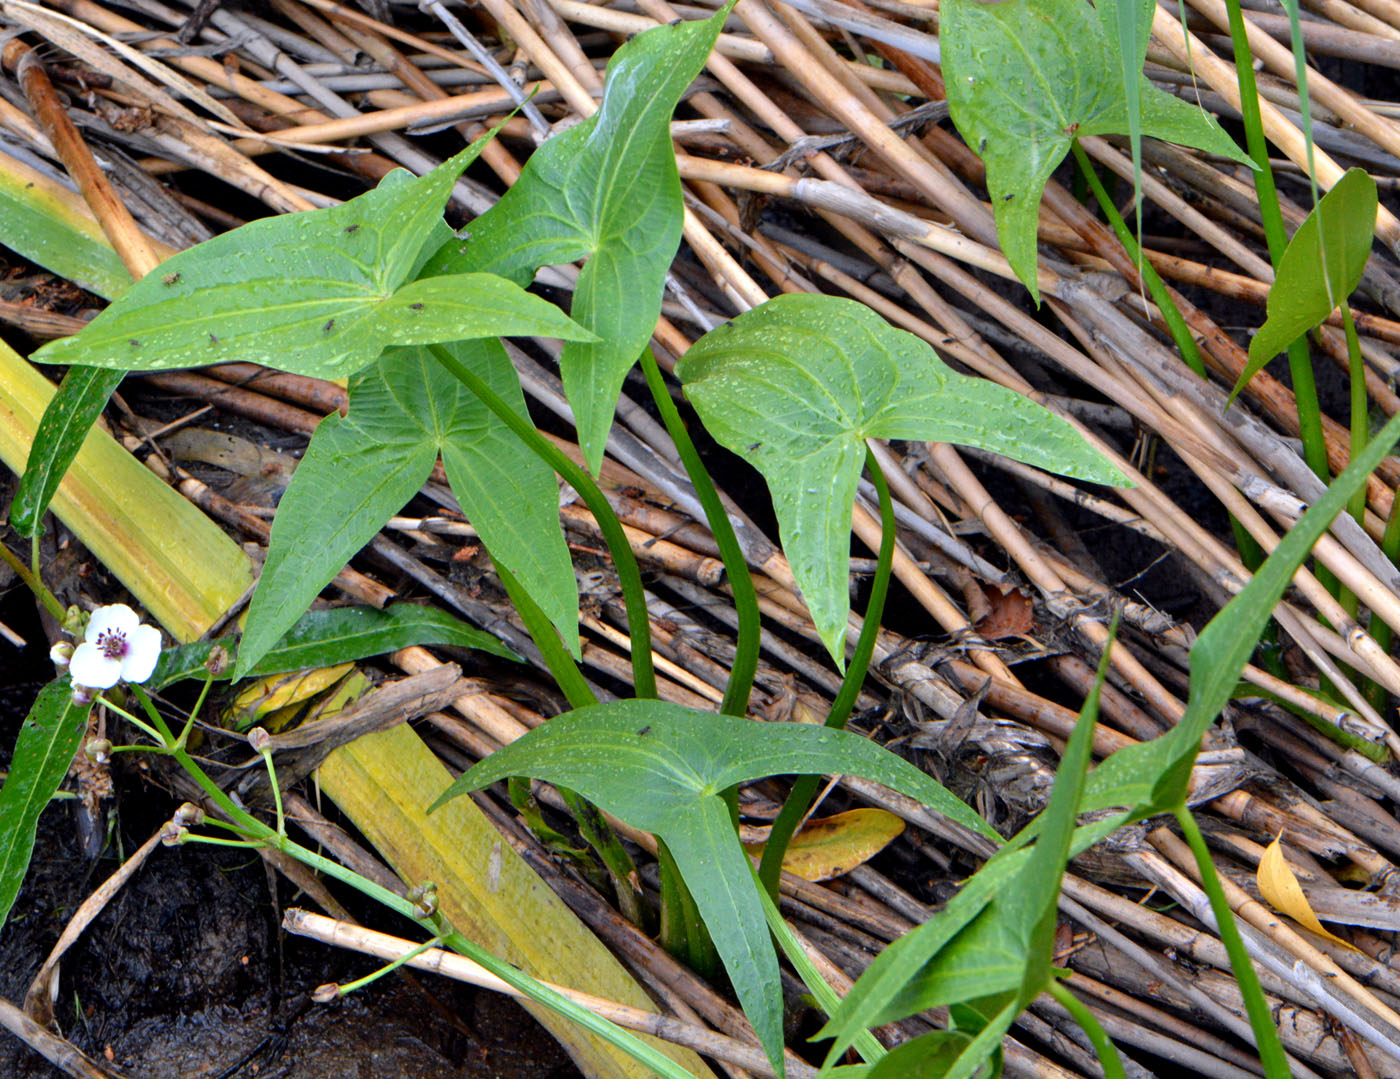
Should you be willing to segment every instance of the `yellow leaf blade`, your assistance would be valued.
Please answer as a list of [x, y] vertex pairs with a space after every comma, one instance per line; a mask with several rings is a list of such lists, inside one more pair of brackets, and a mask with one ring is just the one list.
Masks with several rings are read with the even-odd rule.
[[[863, 864], [885, 847], [904, 830], [904, 821], [888, 811], [872, 808], [861, 808], [823, 818], [808, 821], [794, 837], [784, 855], [783, 870], [808, 881], [815, 882], [836, 878]], [[745, 844], [746, 849], [752, 856], [762, 856], [763, 844]]]
[[1354, 948], [1351, 944], [1324, 928], [1308, 901], [1296, 876], [1286, 860], [1281, 845], [1277, 837], [1266, 849], [1257, 871], [1257, 882], [1260, 892], [1268, 903], [1314, 933], [1345, 947]]

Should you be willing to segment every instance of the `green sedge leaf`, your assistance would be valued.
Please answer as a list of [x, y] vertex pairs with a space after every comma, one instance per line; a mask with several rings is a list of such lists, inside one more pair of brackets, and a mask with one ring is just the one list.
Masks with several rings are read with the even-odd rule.
[[1096, 482], [1123, 486], [1125, 478], [1065, 421], [1020, 395], [985, 380], [958, 375], [939, 360], [929, 345], [911, 334], [895, 329], [863, 304], [827, 296], [787, 295], [775, 298], [706, 335], [682, 357], [677, 369], [688, 397], [713, 437], [763, 472], [773, 498], [784, 549], [822, 639], [838, 665], [843, 665], [845, 629], [849, 607], [849, 540], [852, 509], [868, 438], [924, 439], [976, 446], [1054, 471]]
[[[439, 609], [405, 602], [378, 609], [362, 606], [309, 611], [246, 673], [251, 678], [351, 662], [414, 646], [441, 645], [475, 649], [509, 659], [520, 659], [514, 652], [495, 637]], [[155, 692], [183, 679], [203, 678], [215, 647], [229, 647], [231, 640], [198, 641], [163, 651], [147, 686]], [[232, 677], [231, 666], [219, 677]]]
[[38, 819], [63, 780], [84, 735], [89, 707], [74, 705], [70, 682], [65, 675], [43, 688], [21, 727], [6, 779], [0, 789], [0, 927], [5, 922], [23, 883], [32, 855]]
[[1296, 572], [1350, 498], [1400, 438], [1400, 417], [1392, 418], [1288, 532], [1250, 582], [1203, 630], [1189, 653], [1192, 675], [1186, 714], [1170, 732], [1150, 742], [1122, 749], [1105, 759], [1090, 775], [1082, 808], [1086, 811], [1126, 806], [1135, 820], [1184, 805], [1192, 767], [1202, 737], [1230, 698], [1264, 628]]
[[50, 502], [88, 434], [126, 372], [74, 366], [66, 374], [42, 416], [29, 451], [28, 459], [11, 507], [10, 522], [17, 534], [28, 537], [37, 535]]

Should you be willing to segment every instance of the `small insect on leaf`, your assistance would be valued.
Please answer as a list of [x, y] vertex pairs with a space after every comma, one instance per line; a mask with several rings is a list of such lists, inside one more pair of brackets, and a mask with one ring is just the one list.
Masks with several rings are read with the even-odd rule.
[[210, 332], [208, 336], [211, 345], [215, 345], [219, 343], [219, 339], [214, 333]]
[[644, 736], [648, 734], [652, 729], [651, 725], [647, 725], [637, 731], [638, 736]]
[[166, 286], [173, 286], [180, 280], [181, 276], [180, 272], [175, 272], [164, 275], [161, 282]]
[[323, 325], [322, 332], [330, 332], [333, 328], [335, 323], [335, 319], [331, 318]]
[[353, 224], [345, 227], [342, 231], [347, 234], [356, 232], [360, 228], [360, 224]]
[[132, 347], [140, 347], [141, 343], [138, 339], [129, 339], [128, 344]]
[[417, 302], [409, 305], [411, 310], [421, 310], [424, 308], [424, 304], [421, 302]]

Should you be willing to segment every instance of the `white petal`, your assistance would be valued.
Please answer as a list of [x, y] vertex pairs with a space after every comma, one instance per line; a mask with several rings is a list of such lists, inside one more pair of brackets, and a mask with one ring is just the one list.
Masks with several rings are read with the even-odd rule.
[[139, 618], [129, 606], [122, 604], [115, 604], [97, 608], [91, 615], [85, 633], [85, 641], [96, 644], [101, 636], [112, 632], [129, 639], [139, 624]]
[[151, 675], [161, 652], [161, 636], [159, 630], [151, 626], [138, 625], [128, 639], [128, 651], [121, 665], [121, 676], [123, 681], [130, 683], [144, 683]]
[[109, 688], [115, 685], [121, 676], [122, 664], [117, 660], [108, 658], [96, 644], [84, 643], [76, 647], [69, 665], [69, 674], [74, 684], [101, 689]]

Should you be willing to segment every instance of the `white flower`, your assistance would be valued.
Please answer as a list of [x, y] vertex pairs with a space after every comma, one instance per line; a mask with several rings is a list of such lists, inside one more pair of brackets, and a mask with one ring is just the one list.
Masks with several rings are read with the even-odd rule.
[[153, 627], [141, 625], [135, 612], [123, 603], [98, 608], [90, 617], [85, 634], [85, 641], [74, 650], [68, 669], [73, 685], [101, 689], [111, 688], [119, 681], [138, 684], [149, 678], [153, 671], [161, 649], [160, 632]]

